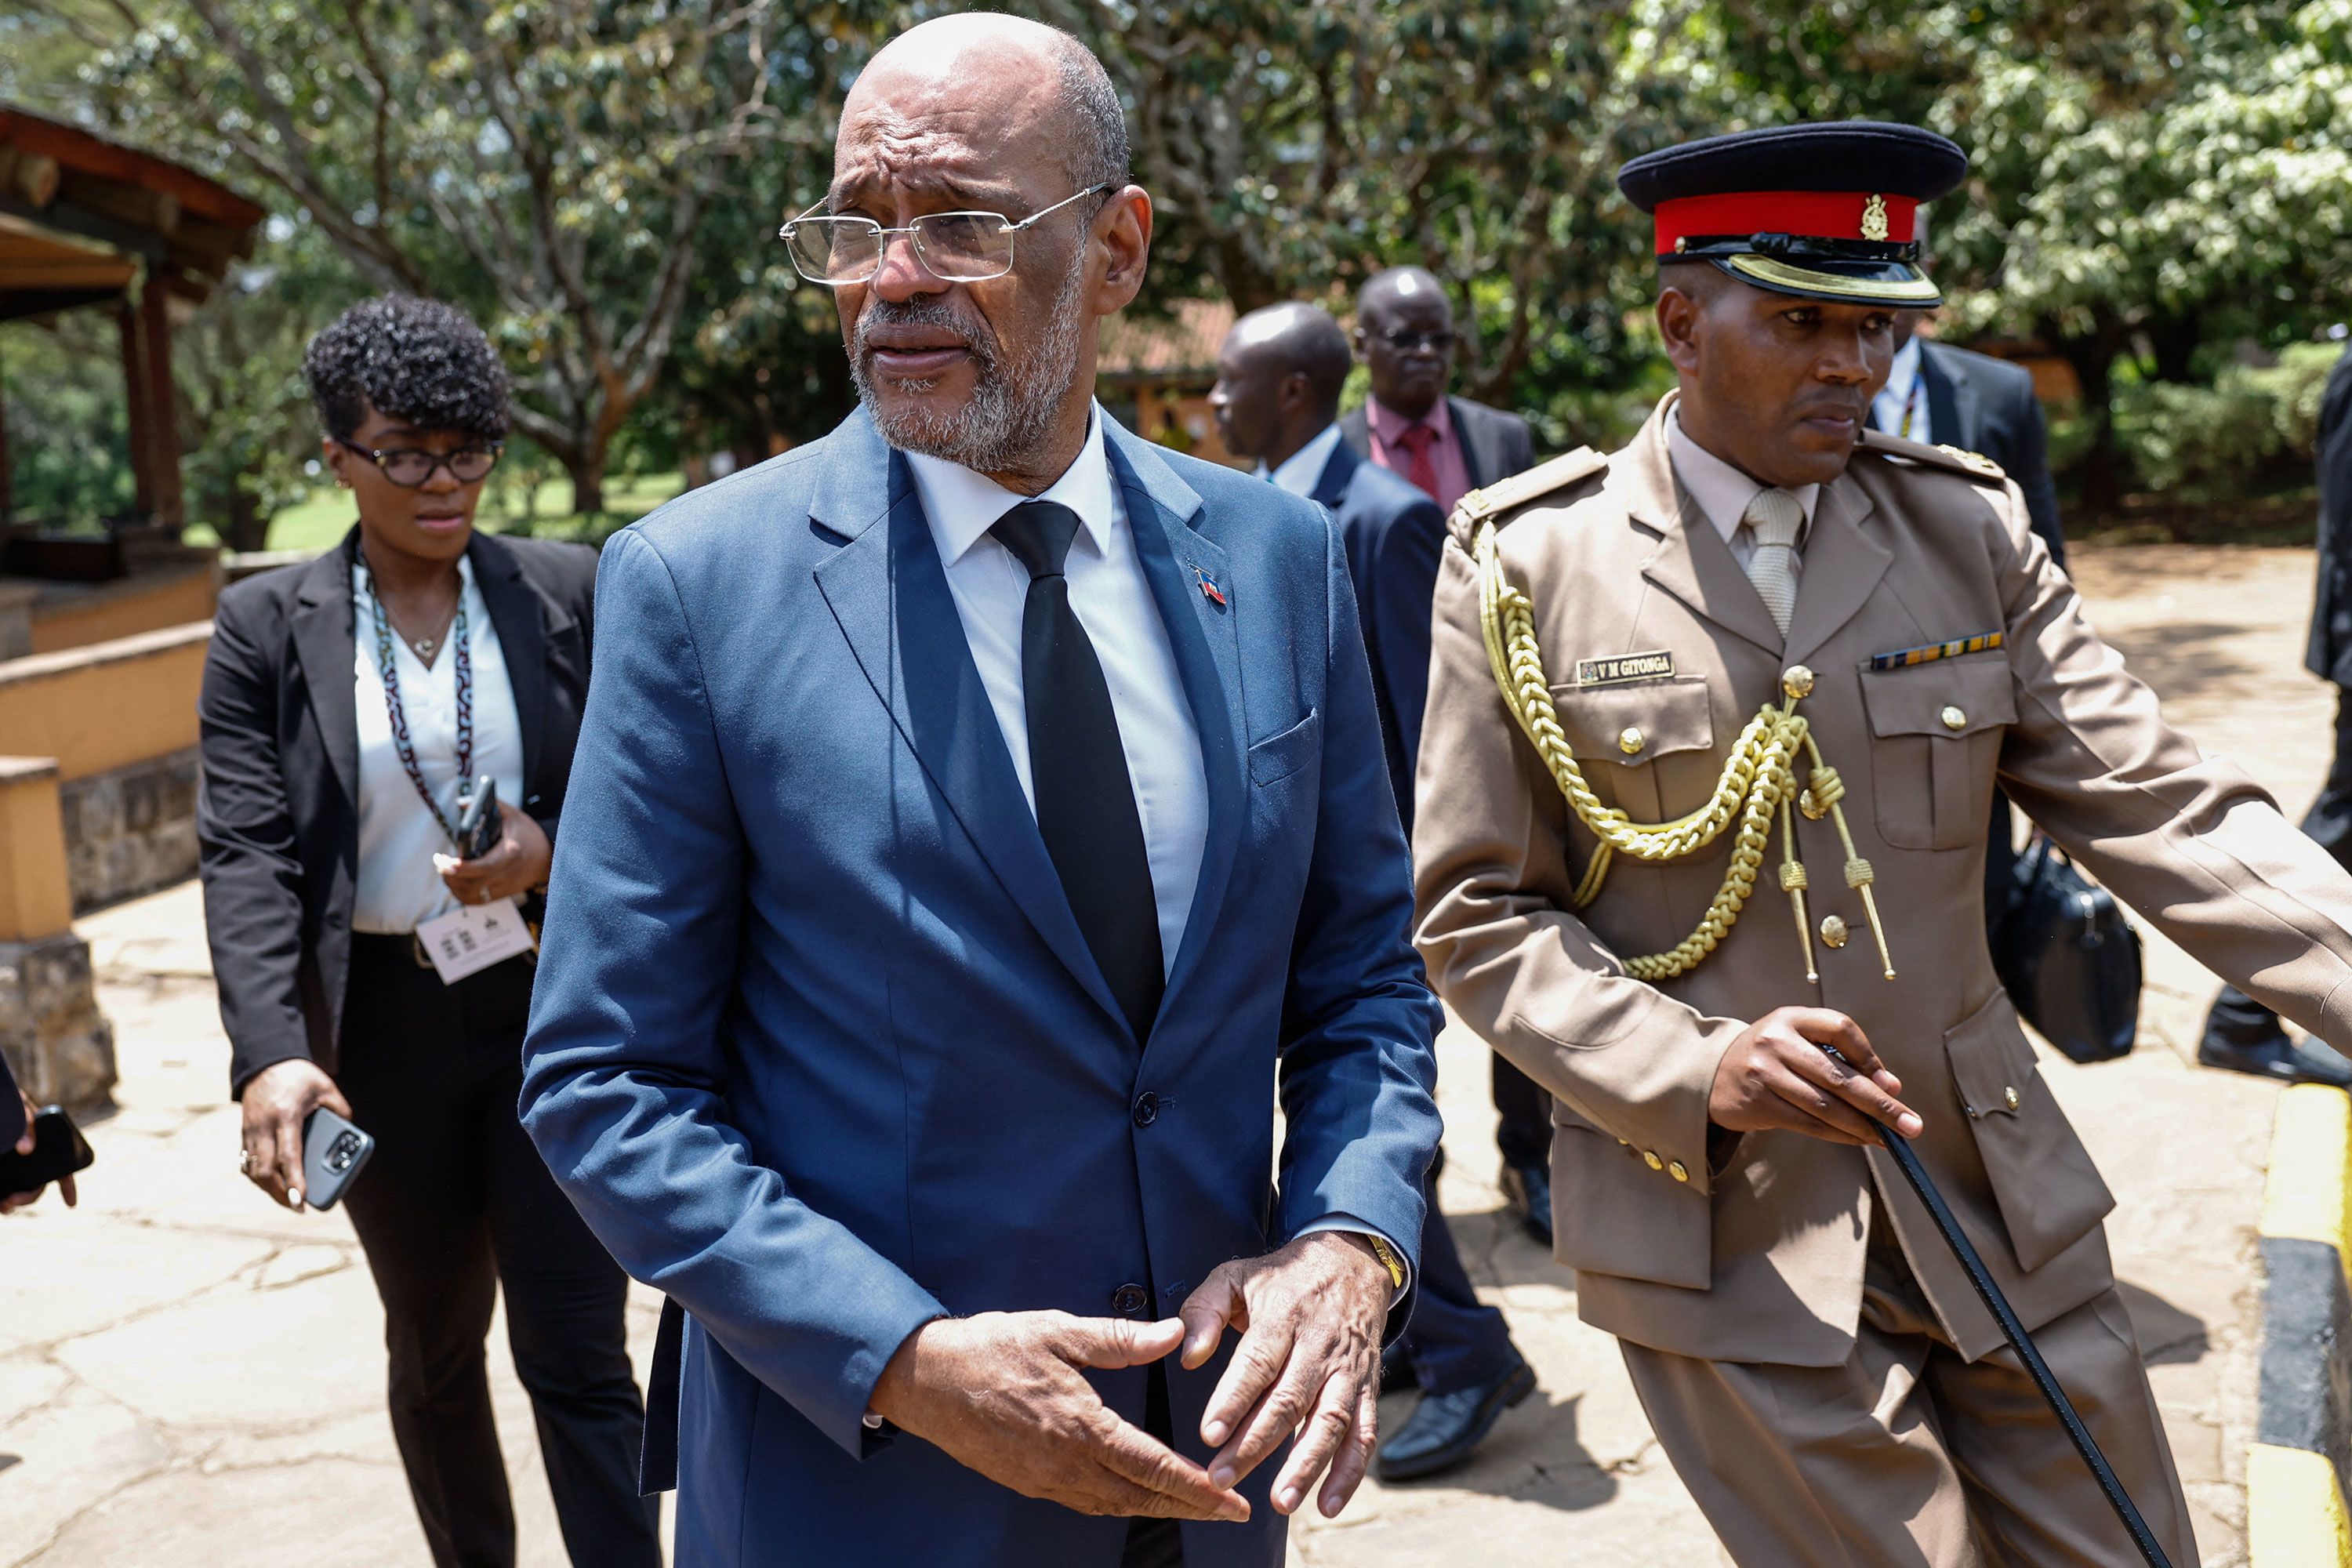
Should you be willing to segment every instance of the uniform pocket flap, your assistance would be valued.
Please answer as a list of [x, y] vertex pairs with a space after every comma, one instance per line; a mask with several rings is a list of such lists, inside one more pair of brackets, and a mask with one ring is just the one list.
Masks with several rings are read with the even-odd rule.
[[1675, 752], [1712, 750], [1714, 743], [1709, 700], [1705, 679], [1696, 676], [1617, 687], [1553, 687], [1550, 697], [1576, 759], [1639, 764]]
[[1872, 730], [1876, 736], [1920, 735], [1956, 739], [2017, 721], [2011, 669], [2004, 654], [1997, 650], [1888, 670], [1862, 670], [1861, 684]]
[[1944, 1036], [1948, 1061], [2017, 1264], [2030, 1273], [2053, 1259], [2094, 1228], [2114, 1206], [2114, 1199], [2045, 1081], [2007, 994], [1998, 991], [1980, 1009]]
[[1274, 783], [1295, 772], [1319, 752], [1321, 726], [1319, 710], [1315, 710], [1291, 728], [1250, 746], [1248, 752], [1249, 775], [1254, 784], [1262, 785]]

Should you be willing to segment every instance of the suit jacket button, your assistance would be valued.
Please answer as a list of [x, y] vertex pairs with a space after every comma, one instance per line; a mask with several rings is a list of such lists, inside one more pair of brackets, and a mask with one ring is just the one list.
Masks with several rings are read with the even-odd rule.
[[1664, 1163], [1659, 1155], [1654, 1152], [1644, 1151], [1642, 1155], [1645, 1164], [1654, 1171], [1664, 1170]]
[[1132, 1110], [1132, 1119], [1135, 1125], [1140, 1128], [1151, 1126], [1156, 1121], [1160, 1111], [1160, 1100], [1155, 1092], [1146, 1091], [1135, 1100]]
[[1124, 1317], [1140, 1313], [1148, 1307], [1150, 1300], [1148, 1292], [1139, 1284], [1129, 1283], [1118, 1287], [1111, 1294], [1110, 1304], [1114, 1312]]

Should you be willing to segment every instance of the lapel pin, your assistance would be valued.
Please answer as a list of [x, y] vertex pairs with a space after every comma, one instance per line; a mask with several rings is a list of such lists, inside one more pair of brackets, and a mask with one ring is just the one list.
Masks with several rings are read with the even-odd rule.
[[1196, 579], [1204, 596], [1221, 607], [1225, 607], [1229, 605], [1226, 595], [1205, 572], [1195, 566]]

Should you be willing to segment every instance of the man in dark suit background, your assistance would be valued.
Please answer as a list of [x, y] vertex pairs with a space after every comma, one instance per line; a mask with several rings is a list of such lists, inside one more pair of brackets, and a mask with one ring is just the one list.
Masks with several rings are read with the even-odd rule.
[[[2304, 831], [2346, 866], [2352, 867], [2352, 704], [2342, 689], [2352, 688], [2352, 353], [2347, 353], [2332, 370], [2323, 397], [2316, 447], [2319, 490], [2316, 595], [2306, 655], [2306, 668], [2340, 688], [2334, 758], [2323, 789], [2301, 825]], [[2204, 1065], [2297, 1082], [2315, 1082], [2352, 1089], [2352, 1063], [2318, 1041], [2291, 1042], [2274, 1013], [2234, 988], [2226, 985], [2210, 1015], [2198, 1056]]]
[[[1448, 515], [1465, 492], [1534, 466], [1531, 435], [1523, 417], [1448, 395], [1456, 335], [1450, 302], [1435, 275], [1415, 265], [1377, 272], [1358, 293], [1354, 346], [1367, 366], [1370, 385], [1368, 402], [1339, 422], [1345, 442], [1356, 455], [1404, 479], [1433, 498], [1441, 513]], [[1552, 1241], [1549, 1167], [1551, 1110], [1549, 1097], [1509, 1062], [1496, 1055], [1492, 1069], [1504, 1191], [1529, 1234], [1549, 1249]], [[1423, 569], [1416, 565], [1413, 593], [1391, 595], [1398, 605], [1419, 605], [1412, 672], [1408, 682], [1414, 718], [1408, 735], [1393, 731], [1405, 746], [1401, 802], [1408, 798], [1429, 649], [1428, 606], [1433, 595], [1439, 555], [1433, 542]], [[1376, 626], [1379, 613], [1366, 606], [1367, 631]], [[1382, 658], [1375, 644], [1375, 668]]]
[[[1328, 312], [1307, 303], [1284, 303], [1252, 312], [1235, 322], [1222, 349], [1209, 400], [1227, 451], [1257, 460], [1258, 476], [1328, 508], [1337, 518], [1360, 609], [1391, 785], [1403, 826], [1412, 827], [1413, 782], [1430, 653], [1432, 600], [1445, 519], [1429, 495], [1355, 453], [1342, 439], [1335, 416], [1352, 359], [1346, 336]], [[1381, 1442], [1376, 1465], [1382, 1479], [1394, 1481], [1434, 1474], [1466, 1460], [1506, 1407], [1526, 1398], [1535, 1382], [1499, 1311], [1478, 1301], [1436, 1201], [1431, 1168], [1418, 1306], [1396, 1352], [1400, 1378], [1422, 1388], [1424, 1396], [1404, 1426]]]
[[[1895, 352], [1885, 384], [1872, 403], [1869, 418], [1874, 428], [1901, 437], [1978, 453], [2000, 465], [2023, 492], [2032, 529], [2047, 545], [2053, 562], [2063, 569], [2065, 553], [2055, 489], [2047, 460], [2045, 423], [2030, 372], [2021, 365], [1917, 335], [1925, 310], [1895, 312]], [[1996, 789], [1987, 842], [1984, 900], [1989, 941], [1997, 952], [2016, 861], [2012, 812], [2007, 798]]]

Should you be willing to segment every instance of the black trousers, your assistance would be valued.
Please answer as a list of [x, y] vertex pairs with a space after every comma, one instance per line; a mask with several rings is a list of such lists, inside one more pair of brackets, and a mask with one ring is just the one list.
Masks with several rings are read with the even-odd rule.
[[[1181, 1568], [1184, 1563], [1181, 1526], [1173, 1520], [1139, 1518], [1130, 1520], [1119, 1568]], [[1171, 1413], [1164, 1363], [1154, 1363], [1149, 1370], [1144, 1430], [1160, 1442], [1173, 1446]]]
[[354, 935], [338, 1080], [360, 1126], [377, 1139], [376, 1153], [345, 1199], [386, 1312], [389, 1413], [417, 1513], [438, 1568], [509, 1568], [516, 1559], [515, 1520], [492, 1414], [485, 1347], [498, 1290], [504, 1289], [512, 1359], [529, 1394], [562, 1532], [573, 1564], [616, 1568], [660, 1568], [656, 1500], [637, 1497], [635, 1468], [645, 1417], [624, 1342], [626, 1279], [562, 1194], [518, 1121], [520, 1057], [533, 973], [527, 960], [511, 960], [448, 986], [416, 962], [409, 938]]
[[[2339, 687], [2334, 754], [2322, 791], [2301, 824], [2302, 830], [2348, 869], [2352, 869], [2352, 692]], [[2251, 1047], [2275, 1037], [2282, 1027], [2276, 1014], [2234, 987], [2225, 986], [2208, 1017], [2204, 1040], [2217, 1046]]]
[[1498, 1115], [1496, 1143], [1506, 1164], [1549, 1166], [1553, 1130], [1552, 1105], [1549, 1094], [1499, 1053], [1492, 1053], [1492, 1098]]

